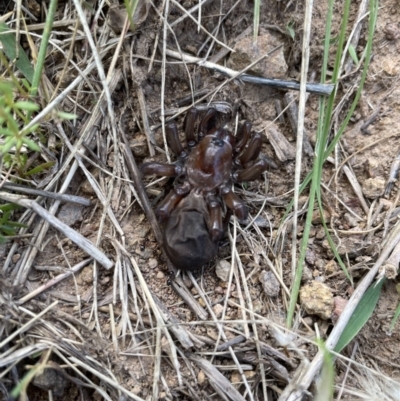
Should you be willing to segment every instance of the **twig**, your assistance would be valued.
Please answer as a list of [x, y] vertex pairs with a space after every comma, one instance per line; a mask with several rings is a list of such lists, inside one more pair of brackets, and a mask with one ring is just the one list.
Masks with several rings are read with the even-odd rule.
[[[295, 98], [292, 93], [289, 92], [284, 95], [283, 99], [286, 105], [286, 112], [289, 118], [289, 121], [293, 131], [297, 139], [298, 127], [299, 126], [298, 119], [298, 115], [299, 113]], [[314, 152], [306, 132], [303, 127], [303, 151], [309, 157], [313, 156]]]
[[3, 192], [0, 192], [0, 198], [9, 202], [17, 204], [24, 207], [32, 209], [36, 213], [51, 225], [62, 233], [77, 245], [101, 264], [104, 268], [109, 269], [113, 266], [113, 262], [106, 257], [104, 253], [97, 248], [87, 239], [54, 216], [41, 206], [35, 201], [15, 195]]
[[397, 275], [399, 270], [400, 256], [400, 243], [398, 243], [388, 259], [387, 259], [385, 264], [380, 268], [379, 274], [379, 278], [383, 277], [384, 276], [391, 280], [395, 279]]
[[[352, 31], [350, 36], [351, 38], [347, 45], [347, 47], [351, 44], [355, 50], [358, 45], [362, 27], [362, 20], [368, 15], [367, 12], [369, 0], [362, 0], [359, 6], [357, 18], [355, 25]], [[349, 53], [346, 48], [344, 56], [348, 55], [348, 59], [345, 63], [343, 70], [346, 75], [350, 73], [351, 68], [354, 63]]]
[[4, 339], [0, 344], [0, 349], [1, 349], [12, 340], [12, 339], [28, 330], [32, 325], [34, 322], [38, 320], [43, 316], [50, 310], [54, 308], [58, 303], [58, 301], [55, 301], [46, 308], [36, 315], [29, 321], [11, 334]]
[[233, 401], [245, 401], [241, 394], [234, 388], [227, 378], [218, 371], [218, 369], [207, 360], [198, 356], [194, 354], [190, 354], [186, 356], [198, 365], [198, 367], [207, 375], [210, 384], [220, 396], [224, 400], [228, 399], [226, 397]]
[[78, 196], [71, 195], [67, 194], [61, 194], [43, 190], [40, 190], [33, 188], [28, 187], [23, 185], [6, 182], [1, 187], [5, 189], [17, 192], [22, 193], [38, 196], [42, 196], [62, 201], [67, 202], [73, 203], [85, 206], [91, 206], [91, 200]]
[[147, 111], [145, 99], [142, 87], [138, 84], [137, 91], [138, 99], [142, 118], [143, 126], [147, 141], [150, 155], [152, 158], [155, 154], [154, 145], [156, 143], [154, 135], [154, 132], [151, 130], [147, 114]]
[[183, 280], [180, 279], [180, 277], [174, 277], [171, 281], [171, 285], [175, 292], [185, 301], [188, 306], [196, 315], [199, 319], [204, 321], [208, 318], [208, 314], [200, 305], [189, 291], [184, 284]]
[[119, 127], [120, 133], [123, 139], [124, 143], [124, 150], [126, 163], [132, 179], [134, 183], [143, 209], [149, 222], [152, 227], [156, 240], [159, 246], [162, 251], [164, 256], [167, 261], [168, 268], [176, 274], [177, 270], [170, 261], [164, 250], [163, 243], [162, 233], [155, 215], [150, 203], [146, 192], [141, 179], [141, 174], [138, 168], [132, 152], [129, 145], [129, 142], [122, 127]]
[[192, 15], [188, 13], [188, 11], [181, 6], [178, 1], [174, 0], [171, 0], [177, 8], [178, 8], [183, 12], [198, 25], [198, 27], [202, 30], [209, 36], [214, 40], [221, 46], [228, 49], [228, 50], [233, 52], [235, 51], [224, 43], [220, 41], [203, 27], [202, 25], [198, 23]]
[[304, 148], [305, 142], [303, 138], [305, 137], [304, 126], [304, 121], [306, 98], [306, 83], [309, 65], [310, 49], [311, 22], [312, 18], [313, 0], [306, 1], [306, 6], [303, 29], [304, 29], [302, 44], [302, 52], [303, 54], [301, 68], [301, 82], [299, 103], [297, 125], [295, 132], [296, 132], [296, 158], [294, 184], [294, 194], [292, 228], [292, 261], [291, 259], [293, 287], [295, 288], [296, 277], [297, 255], [297, 230], [299, 206], [300, 185], [300, 181], [302, 162], [302, 152]]
[[385, 189], [384, 193], [384, 197], [387, 198], [389, 197], [391, 191], [396, 180], [396, 178], [400, 169], [400, 152], [399, 152], [396, 157], [394, 161], [392, 162], [389, 175]]
[[45, 291], [78, 271], [90, 263], [93, 259], [86, 259], [71, 268], [71, 269], [64, 273], [60, 274], [52, 279], [47, 281], [46, 283], [40, 286], [33, 291], [18, 300], [17, 303], [19, 305], [23, 304], [36, 296], [41, 293]]
[[188, 10], [187, 9], [185, 14], [177, 19], [171, 23], [170, 22], [170, 27], [172, 27], [176, 25], [186, 19], [189, 15], [190, 14], [194, 13], [195, 11], [204, 5], [211, 1], [212, 0], [203, 0], [200, 2], [191, 8], [191, 9]]
[[[166, 54], [171, 57], [183, 60], [189, 63], [194, 63], [200, 66], [214, 70], [230, 77], [234, 77], [244, 82], [269, 86], [282, 89], [300, 90], [300, 83], [293, 81], [285, 81], [283, 80], [259, 77], [247, 74], [241, 74], [236, 71], [211, 62], [202, 60], [202, 59], [185, 54], [181, 54], [175, 51], [167, 49]], [[334, 87], [333, 84], [306, 83], [306, 91], [312, 93], [326, 96], [330, 95]], [[266, 55], [276, 50], [274, 49]]]

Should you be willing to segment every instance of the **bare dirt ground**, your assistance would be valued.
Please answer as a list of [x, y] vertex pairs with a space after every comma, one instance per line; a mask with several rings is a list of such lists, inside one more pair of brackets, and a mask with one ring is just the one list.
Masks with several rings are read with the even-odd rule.
[[[397, 220], [399, 188], [397, 181], [386, 199], [381, 195], [393, 162], [399, 151], [400, 121], [400, 43], [399, 8], [396, 0], [383, 0], [380, 6], [371, 64], [363, 94], [336, 153], [337, 165], [326, 163], [323, 173], [323, 202], [332, 235], [355, 283], [351, 284], [335, 261], [316, 212], [310, 237], [301, 286], [324, 283], [334, 303], [322, 312], [307, 312], [300, 303], [292, 337], [273, 325], [285, 326], [289, 296], [285, 289], [291, 287], [291, 220], [280, 223], [293, 194], [295, 160], [279, 161], [272, 145], [265, 139], [261, 151], [279, 163], [279, 170], [269, 169], [263, 178], [238, 187], [236, 192], [248, 204], [252, 218], [260, 213], [253, 227], [230, 225], [216, 258], [191, 278], [183, 273], [182, 280], [206, 314], [194, 313], [171, 286], [167, 264], [144, 211], [139, 204], [124, 157], [123, 142], [118, 126], [125, 132], [138, 165], [150, 160], [167, 161], [160, 123], [163, 111], [166, 119], [191, 104], [190, 91], [202, 91], [198, 98], [218, 88], [227, 78], [218, 72], [167, 57], [164, 72], [162, 64], [164, 26], [159, 14], [165, 13], [160, 1], [144, 8], [134, 31], [128, 30], [111, 75], [118, 81], [112, 94], [115, 122], [111, 121], [102, 94], [101, 78], [93, 72], [62, 102], [61, 109], [78, 114], [77, 125], [63, 124], [72, 146], [89, 126], [93, 135], [84, 139], [96, 155], [86, 153], [66, 192], [92, 199], [92, 207], [63, 203], [56, 213], [57, 217], [94, 243], [115, 263], [109, 270], [94, 262], [18, 307], [18, 300], [88, 257], [78, 246], [51, 227], [37, 244], [40, 219], [33, 216], [28, 231], [34, 237], [6, 243], [1, 249], [2, 281], [0, 315], [9, 322], [3, 326], [0, 341], [26, 323], [50, 305], [50, 310], [0, 350], [15, 365], [7, 372], [2, 364], [0, 400], [25, 377], [29, 401], [49, 399], [49, 389], [54, 400], [140, 399], [185, 400], [223, 399], [218, 382], [226, 399], [277, 400], [305, 360], [312, 360], [318, 349], [312, 342], [318, 335], [325, 340], [337, 321], [338, 310], [379, 256], [385, 238]], [[342, 353], [356, 364], [338, 358], [335, 367], [336, 399], [377, 399], [400, 400], [400, 393], [388, 379], [400, 380], [400, 323], [389, 329], [399, 301], [398, 278], [386, 281], [375, 312], [353, 342]], [[298, 79], [301, 66], [301, 43], [305, 2], [284, 2], [265, 0], [261, 4], [260, 40], [267, 50], [279, 47], [261, 67], [261, 73], [284, 79]], [[287, 117], [277, 121], [276, 100], [283, 101], [284, 91], [232, 80], [199, 104], [230, 104], [241, 120], [249, 120], [267, 138], [271, 121], [294, 148], [296, 137]], [[204, 5], [201, 10], [201, 25], [210, 33], [219, 25], [217, 39], [240, 52], [240, 37], [253, 23], [253, 2], [228, 0]], [[188, 17], [174, 24], [184, 13], [172, 1], [169, 12], [166, 47], [212, 61], [224, 47], [215, 42]], [[124, 19], [106, 3], [99, 12], [97, 1], [88, 1], [85, 12], [98, 48], [105, 51], [102, 61], [107, 74], [119, 41]], [[327, 7], [323, 1], [315, 3], [312, 22], [310, 70], [319, 82]], [[63, 74], [66, 56], [52, 49], [45, 71], [49, 94], [61, 78], [60, 92], [78, 76], [77, 69], [68, 67]], [[56, 21], [71, 20], [71, 24], [54, 27], [54, 37], [68, 54], [70, 39], [77, 19], [72, 2], [59, 0]], [[67, 165], [57, 184], [60, 189], [73, 162], [66, 161], [70, 151], [55, 125], [46, 123], [44, 133], [56, 143], [52, 150], [60, 165]], [[78, 25], [70, 58], [84, 71], [91, 52], [82, 28]], [[336, 130], [357, 86], [359, 73], [351, 69], [338, 88], [345, 105], [332, 129]], [[305, 126], [310, 143], [314, 148], [319, 105], [317, 96], [311, 94], [306, 103]], [[145, 177], [146, 190], [153, 207], [172, 189], [170, 180]], [[364, 191], [367, 211], [355, 194], [340, 164], [344, 159]], [[218, 278], [215, 266], [222, 261], [233, 263], [234, 269], [229, 281]], [[25, 3], [38, 22], [43, 21], [43, 4], [33, 0]], [[227, 55], [217, 61], [238, 71], [244, 67]], [[279, 278], [281, 285], [269, 276], [272, 288], [265, 289], [259, 278], [265, 272]], [[220, 121], [234, 129], [235, 115], [231, 112], [220, 114]], [[304, 155], [302, 178], [310, 171], [313, 155]], [[342, 6], [338, 2], [332, 36], [338, 33]], [[352, 2], [349, 27], [355, 22], [360, 2]], [[365, 22], [356, 51], [360, 57], [365, 43]], [[360, 128], [378, 109], [378, 114], [365, 132]], [[234, 393], [212, 369], [216, 369], [239, 393]], [[178, 2], [187, 10], [198, 3], [190, 0]], [[89, 121], [98, 103], [102, 109], [95, 121]], [[170, 328], [181, 324], [184, 339]], [[369, 179], [377, 196], [363, 187]], [[181, 133], [184, 113], [175, 118]], [[300, 215], [298, 241], [302, 238], [303, 221]], [[54, 369], [43, 373], [38, 367], [47, 364]], [[287, 33], [288, 25], [296, 33], [293, 40]], [[26, 378], [32, 367], [37, 378]], [[87, 179], [88, 175], [97, 182], [98, 189]], [[299, 204], [303, 207], [307, 199], [303, 194]], [[47, 199], [42, 205], [48, 209], [52, 203]], [[155, 135], [150, 149], [148, 135]], [[117, 140], [113, 137], [112, 124], [116, 129]], [[42, 89], [42, 102], [48, 96]], [[38, 253], [30, 260], [33, 248]]]

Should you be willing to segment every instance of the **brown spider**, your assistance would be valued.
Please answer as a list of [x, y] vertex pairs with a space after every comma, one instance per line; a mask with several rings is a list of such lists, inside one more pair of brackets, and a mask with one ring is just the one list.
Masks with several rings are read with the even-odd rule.
[[[187, 152], [180, 142], [176, 125], [174, 121], [166, 125], [167, 141], [178, 160], [173, 164], [151, 162], [145, 163], [140, 167], [143, 175], [154, 175], [168, 177], [176, 177], [174, 188], [159, 205], [156, 211], [157, 217], [162, 226], [164, 246], [166, 253], [177, 268], [187, 271], [197, 270], [217, 255], [219, 241], [223, 238], [226, 225], [232, 212], [242, 224], [247, 220], [248, 210], [245, 202], [232, 192], [232, 183], [255, 180], [270, 166], [277, 169], [276, 163], [264, 157], [260, 157], [262, 138], [259, 133], [251, 134], [251, 123], [246, 121], [239, 129], [237, 138], [224, 128], [217, 127], [216, 121], [217, 111], [210, 108], [199, 122], [197, 139], [194, 131], [199, 112], [195, 107], [187, 112], [184, 124], [187, 146]], [[222, 203], [228, 207], [224, 217]]]

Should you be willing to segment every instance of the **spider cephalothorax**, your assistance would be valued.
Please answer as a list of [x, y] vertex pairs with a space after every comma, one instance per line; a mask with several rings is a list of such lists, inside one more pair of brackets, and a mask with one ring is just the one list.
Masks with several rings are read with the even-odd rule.
[[[187, 150], [184, 149], [179, 139], [177, 127], [174, 122], [167, 124], [166, 129], [168, 143], [178, 160], [173, 164], [152, 162], [144, 163], [141, 167], [143, 174], [171, 177], [176, 177], [174, 188], [159, 205], [156, 211], [157, 216], [162, 226], [164, 246], [166, 253], [177, 268], [188, 271], [196, 270], [208, 262], [218, 253], [218, 243], [224, 235], [224, 221], [233, 213], [241, 223], [247, 220], [248, 209], [244, 201], [232, 192], [232, 184], [236, 182], [251, 181], [259, 177], [269, 166], [277, 167], [272, 161], [264, 157], [260, 157], [262, 138], [259, 133], [251, 134], [251, 123], [247, 121], [239, 128], [237, 138], [224, 128], [216, 127], [216, 109], [209, 109], [200, 121], [196, 136], [195, 127], [199, 111], [193, 107], [187, 114], [184, 125], [187, 145]], [[223, 202], [228, 207], [224, 217]]]

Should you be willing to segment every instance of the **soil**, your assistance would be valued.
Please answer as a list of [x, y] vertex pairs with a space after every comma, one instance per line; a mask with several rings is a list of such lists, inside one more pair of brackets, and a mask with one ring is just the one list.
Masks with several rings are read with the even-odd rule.
[[[204, 372], [185, 349], [187, 360], [178, 355], [182, 380], [181, 384], [170, 358], [170, 346], [164, 332], [156, 333], [156, 319], [149, 316], [142, 285], [129, 261], [135, 260], [149, 289], [175, 318], [204, 345], [190, 349], [208, 360], [221, 341], [216, 323], [204, 323], [173, 290], [166, 260], [156, 240], [150, 223], [122, 174], [109, 195], [111, 208], [123, 232], [123, 237], [112, 222], [83, 173], [79, 170], [67, 192], [92, 199], [95, 206], [85, 207], [65, 203], [56, 216], [94, 243], [116, 263], [110, 271], [92, 263], [24, 305], [36, 313], [56, 300], [60, 302], [49, 318], [63, 334], [64, 346], [83, 353], [81, 343], [87, 359], [98, 360], [104, 374], [108, 368], [122, 387], [146, 400], [153, 395], [156, 335], [161, 335], [161, 379], [157, 398], [166, 400], [219, 399]], [[264, 363], [269, 387], [267, 399], [276, 400], [302, 360], [293, 346], [311, 360], [318, 348], [309, 342], [317, 336], [327, 338], [340, 313], [329, 300], [333, 313], [313, 313], [302, 307], [294, 329], [299, 336], [288, 339], [269, 322], [285, 326], [288, 296], [277, 281], [269, 289], [258, 279], [274, 268], [283, 283], [291, 288], [291, 222], [280, 225], [294, 185], [295, 160], [279, 162], [279, 170], [269, 169], [263, 178], [237, 187], [236, 193], [247, 202], [252, 218], [260, 212], [253, 229], [229, 226], [229, 234], [236, 237], [235, 271], [231, 288], [216, 275], [215, 266], [221, 260], [232, 261], [232, 247], [228, 235], [223, 239], [217, 258], [193, 275], [218, 319], [224, 313], [226, 342], [241, 335], [253, 337], [233, 347], [243, 364], [250, 368], [244, 373], [252, 386], [260, 380], [258, 362], [251, 361], [257, 350], [253, 342], [255, 326], [258, 339], [278, 353], [273, 357], [267, 352]], [[343, 172], [327, 162], [323, 172], [323, 203], [331, 234], [352, 277], [353, 285], [335, 262], [317, 211], [313, 221], [302, 281], [302, 287], [314, 281], [325, 284], [337, 305], [346, 301], [380, 254], [384, 239], [396, 221], [386, 218], [398, 205], [399, 186], [397, 180], [388, 197], [367, 198], [368, 216]], [[383, 0], [380, 4], [372, 61], [362, 96], [341, 141], [340, 162], [354, 154], [347, 162], [361, 186], [369, 179], [387, 182], [392, 164], [399, 152], [400, 120], [400, 34], [398, 1]], [[166, 162], [165, 146], [160, 126], [162, 90], [161, 56], [163, 31], [158, 15], [151, 6], [147, 14], [123, 44], [117, 67], [124, 69], [123, 77], [112, 96], [116, 118], [127, 135], [138, 166], [149, 160]], [[390, 327], [399, 303], [398, 282], [396, 278], [385, 283], [375, 311], [357, 337], [342, 354], [395, 380], [400, 380], [400, 322]], [[206, 101], [229, 103], [242, 120], [252, 121], [254, 131], [265, 133], [271, 120], [285, 138], [295, 147], [296, 136], [287, 117], [277, 121], [276, 100], [282, 101], [284, 91], [232, 80]], [[299, 79], [301, 64], [301, 45], [305, 3], [301, 1], [281, 2], [266, 0], [261, 3], [260, 32], [271, 35], [274, 46], [282, 45], [284, 79]], [[24, 285], [9, 292], [14, 301], [88, 256], [70, 240], [50, 228]], [[179, 101], [195, 90], [214, 90], [227, 79], [222, 74], [191, 64], [186, 67], [173, 58], [167, 58], [164, 93], [165, 116], [171, 116], [179, 107], [190, 105]], [[175, 49], [178, 42], [182, 52], [199, 57], [214, 56], [223, 47], [211, 41], [201, 50], [208, 36], [187, 17], [184, 22], [172, 26], [174, 34], [168, 33], [167, 47]], [[218, 38], [232, 48], [242, 33], [253, 24], [253, 2], [241, 1], [222, 23]], [[116, 161], [111, 143], [110, 121], [105, 117], [99, 127], [96, 152], [104, 165], [103, 172], [84, 162], [105, 191], [111, 177], [104, 170], [113, 171]], [[311, 39], [310, 71], [315, 72], [318, 83], [321, 66], [327, 7], [324, 1], [314, 5]], [[235, 4], [233, 0], [207, 3], [201, 10], [202, 24], [210, 33]], [[353, 370], [347, 375], [348, 363], [340, 360], [336, 365], [335, 383], [367, 394], [369, 390], [360, 378], [366, 372]], [[332, 128], [337, 130], [354, 96], [344, 97], [358, 81], [360, 75], [353, 67], [338, 89], [344, 106]], [[154, 208], [172, 188], [171, 180], [144, 177], [150, 201]], [[71, 390], [58, 392], [54, 400], [103, 399], [91, 388], [69, 380]], [[314, 147], [319, 105], [318, 96], [310, 95], [306, 104], [305, 127], [310, 142]], [[79, 114], [79, 128], [85, 123], [96, 99], [87, 91], [75, 95], [82, 108], [74, 109], [71, 103], [63, 104], [65, 111]], [[213, 362], [230, 382], [242, 382], [227, 350], [215, 356]], [[155, 135], [155, 155], [150, 157], [138, 94], [139, 85], [143, 91], [149, 123]], [[29, 240], [21, 240], [15, 251], [4, 281], [9, 287], [12, 283]], [[266, 318], [263, 324], [239, 323], [244, 315], [237, 304], [253, 309], [259, 319]], [[47, 399], [48, 389], [37, 382], [28, 387], [30, 401]], [[201, 306], [205, 305], [192, 281], [182, 272], [182, 279]], [[109, 29], [106, 21], [111, 8], [105, 7], [98, 21], [98, 34]], [[332, 33], [334, 37], [339, 31], [343, 6], [338, 3]], [[219, 121], [234, 130], [235, 115], [221, 112]], [[71, 377], [76, 374], [60, 356], [51, 359]], [[59, 1], [57, 19], [71, 12], [69, 2]], [[364, 23], [356, 53], [361, 57], [366, 41], [366, 27]], [[277, 161], [274, 149], [267, 140], [262, 146], [262, 153]], [[170, 23], [183, 14], [172, 1], [169, 16]], [[311, 170], [312, 157], [304, 155], [302, 178]], [[352, 2], [349, 26], [356, 20], [359, 2]], [[362, 132], [361, 127], [379, 107], [377, 118]], [[298, 231], [298, 245], [302, 237], [305, 214], [300, 216]], [[23, 362], [18, 369], [20, 376], [25, 374], [24, 366], [38, 362], [32, 358]], [[175, 118], [183, 141], [183, 114]], [[339, 399], [362, 399], [345, 390]], [[54, 57], [53, 72], [61, 72], [57, 53]], [[4, 262], [13, 243], [9, 241], [2, 251]], [[105, 386], [112, 400], [123, 396]], [[187, 0], [180, 2], [187, 10], [198, 3]], [[101, 383], [94, 373], [86, 372], [95, 385]], [[60, 87], [67, 87], [74, 77], [72, 72]], [[254, 390], [255, 399], [264, 400], [261, 390]], [[218, 62], [237, 68], [227, 57]], [[289, 25], [294, 32], [294, 39], [284, 33]], [[86, 42], [79, 40], [76, 46], [85, 51]], [[99, 81], [92, 83], [98, 93], [102, 90]], [[235, 384], [240, 393], [245, 394], [244, 385]], [[269, 201], [262, 210], [266, 189]], [[113, 52], [103, 61], [109, 66]], [[306, 197], [302, 195], [299, 206], [305, 205]], [[119, 24], [117, 19], [112, 26], [117, 32]], [[27, 342], [35, 343], [37, 332]], [[161, 12], [161, 2], [156, 2], [157, 11]], [[65, 157], [57, 148], [57, 157]], [[89, 2], [96, 10], [97, 2]]]

